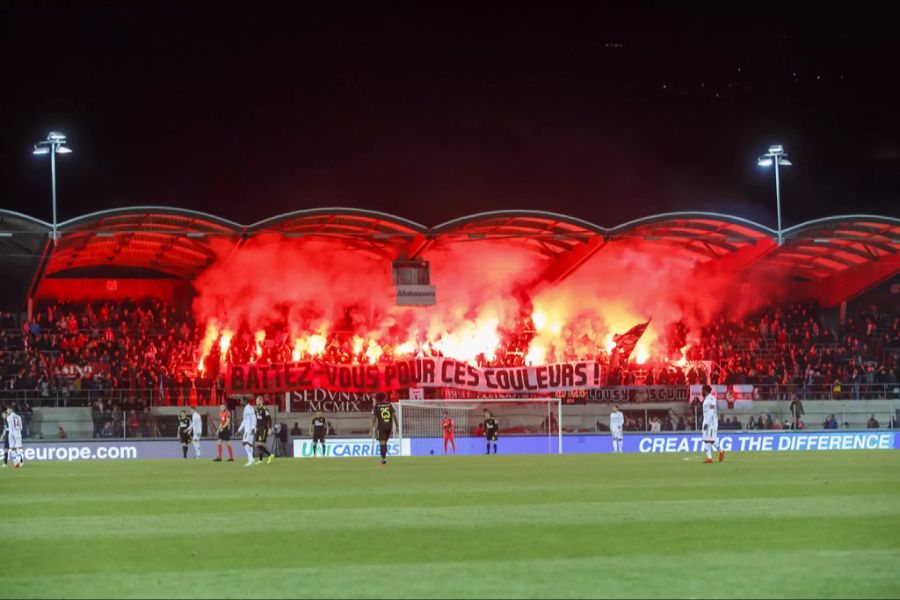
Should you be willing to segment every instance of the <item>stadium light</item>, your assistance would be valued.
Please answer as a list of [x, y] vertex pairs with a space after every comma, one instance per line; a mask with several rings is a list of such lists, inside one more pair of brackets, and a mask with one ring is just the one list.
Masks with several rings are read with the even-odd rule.
[[56, 244], [58, 238], [57, 227], [57, 213], [56, 182], [56, 154], [67, 154], [73, 152], [67, 145], [67, 139], [64, 134], [57, 132], [50, 132], [46, 139], [34, 145], [33, 155], [40, 155], [50, 154], [51, 170], [52, 202], [52, 235], [53, 243]]
[[777, 242], [779, 246], [783, 243], [781, 212], [780, 187], [780, 176], [779, 167], [784, 166], [792, 166], [785, 153], [782, 145], [772, 145], [765, 154], [759, 157], [758, 161], [758, 165], [762, 167], [768, 167], [774, 165], [775, 169], [776, 196], [777, 214]]

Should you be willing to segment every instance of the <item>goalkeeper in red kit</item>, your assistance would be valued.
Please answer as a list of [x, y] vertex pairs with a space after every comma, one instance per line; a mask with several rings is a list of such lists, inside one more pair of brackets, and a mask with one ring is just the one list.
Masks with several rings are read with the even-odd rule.
[[443, 435], [443, 443], [444, 453], [446, 456], [448, 443], [451, 445], [454, 456], [456, 452], [456, 446], [454, 436], [454, 424], [448, 413], [445, 410], [441, 424]]

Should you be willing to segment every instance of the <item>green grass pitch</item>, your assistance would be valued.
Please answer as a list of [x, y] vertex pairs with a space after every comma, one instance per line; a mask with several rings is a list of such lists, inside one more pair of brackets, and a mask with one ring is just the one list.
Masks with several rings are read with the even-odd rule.
[[4, 551], [0, 591], [2, 597], [437, 597], [900, 597], [900, 451], [729, 454], [725, 463], [701, 464], [699, 455], [605, 455], [394, 458], [385, 469], [371, 459], [280, 460], [251, 468], [203, 460], [31, 463], [20, 471], [0, 471], [0, 496], [4, 510], [0, 530]]

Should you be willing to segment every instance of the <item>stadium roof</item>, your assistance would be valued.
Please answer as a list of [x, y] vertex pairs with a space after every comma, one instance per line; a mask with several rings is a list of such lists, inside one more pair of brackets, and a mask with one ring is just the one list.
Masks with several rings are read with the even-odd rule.
[[60, 238], [45, 269], [45, 277], [75, 269], [82, 270], [92, 268], [143, 268], [183, 278], [191, 278], [212, 263], [216, 255], [209, 245], [208, 236], [238, 237], [241, 226], [225, 219], [199, 212], [157, 207], [137, 207], [102, 211], [71, 219], [59, 224]]
[[886, 261], [890, 262], [897, 257], [900, 246], [900, 219], [868, 215], [853, 215], [819, 219], [788, 228], [783, 232], [785, 243], [767, 262], [771, 264], [783, 264], [813, 280], [822, 278], [873, 262]]
[[100, 211], [60, 222], [58, 244], [52, 245], [50, 224], [23, 214], [0, 210], [0, 270], [18, 286], [25, 285], [26, 293], [19, 295], [18, 305], [41, 277], [91, 276], [112, 278], [118, 273], [148, 273], [191, 280], [214, 261], [219, 253], [237, 250], [249, 239], [329, 239], [388, 258], [420, 258], [435, 246], [495, 239], [517, 239], [547, 259], [547, 271], [540, 276], [549, 284], [562, 278], [608, 244], [626, 240], [638, 249], [665, 247], [664, 254], [674, 260], [734, 271], [752, 270], [787, 277], [794, 282], [816, 284], [840, 282], [850, 292], [859, 291], [900, 271], [900, 219], [885, 216], [850, 215], [821, 218], [784, 229], [784, 244], [778, 247], [776, 230], [737, 216], [707, 212], [675, 212], [649, 216], [609, 228], [571, 216], [542, 211], [493, 211], [466, 216], [430, 227], [387, 213], [351, 208], [325, 208], [294, 211], [246, 225], [206, 213], [173, 207], [141, 206]]
[[266, 234], [274, 234], [292, 238], [327, 239], [339, 242], [353, 249], [367, 251], [386, 258], [395, 258], [418, 236], [425, 236], [429, 230], [424, 225], [399, 217], [385, 213], [360, 209], [344, 208], [324, 208], [303, 210], [282, 214], [245, 227], [246, 235], [250, 237]]
[[0, 289], [0, 309], [20, 309], [35, 278], [43, 258], [49, 247], [49, 225], [33, 217], [10, 211], [0, 210], [0, 272], [3, 278], [3, 285]]

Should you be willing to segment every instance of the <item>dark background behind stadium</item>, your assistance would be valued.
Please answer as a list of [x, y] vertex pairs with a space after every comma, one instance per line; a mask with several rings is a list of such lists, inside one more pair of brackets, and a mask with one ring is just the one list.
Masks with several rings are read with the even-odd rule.
[[607, 225], [666, 210], [716, 210], [775, 225], [772, 173], [757, 168], [755, 158], [772, 142], [784, 143], [795, 165], [783, 179], [785, 225], [820, 216], [852, 212], [895, 215], [900, 177], [900, 119], [896, 119], [897, 4], [867, 3], [835, 11], [799, 5], [725, 7], [709, 4], [702, 13], [679, 4], [628, 7], [602, 4], [306, 2], [295, 4], [6, 2], [0, 9], [5, 70], [0, 147], [0, 191], [3, 207], [50, 220], [48, 164], [31, 156], [30, 146], [55, 128], [68, 134], [75, 152], [59, 168], [60, 220], [115, 205], [162, 204], [204, 210], [246, 223], [288, 210], [321, 206], [349, 206], [383, 210], [431, 225], [464, 214], [501, 208], [552, 209]]

